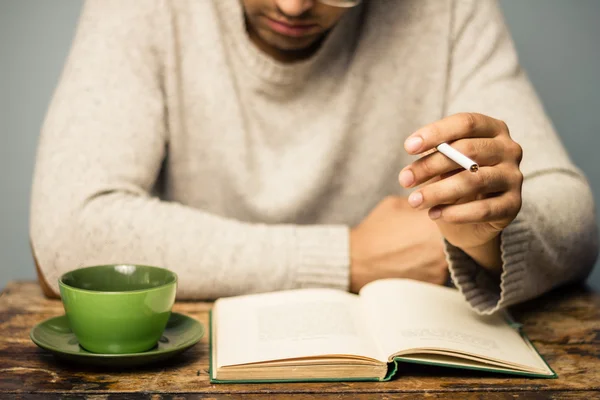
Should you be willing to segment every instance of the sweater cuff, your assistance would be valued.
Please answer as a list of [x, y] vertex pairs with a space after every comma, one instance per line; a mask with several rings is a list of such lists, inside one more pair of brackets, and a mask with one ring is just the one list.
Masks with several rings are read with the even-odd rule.
[[349, 229], [345, 226], [301, 226], [296, 228], [296, 234], [297, 252], [295, 260], [297, 260], [292, 286], [297, 288], [318, 287], [334, 288], [349, 291], [350, 266], [349, 247]]
[[473, 309], [480, 314], [491, 314], [506, 307], [517, 303], [524, 298], [524, 278], [526, 271], [526, 256], [531, 240], [531, 234], [525, 222], [517, 217], [501, 234], [501, 242], [502, 272], [499, 281], [495, 278], [484, 268], [480, 266], [469, 256], [460, 249], [445, 241], [445, 248], [451, 276], [454, 283]]

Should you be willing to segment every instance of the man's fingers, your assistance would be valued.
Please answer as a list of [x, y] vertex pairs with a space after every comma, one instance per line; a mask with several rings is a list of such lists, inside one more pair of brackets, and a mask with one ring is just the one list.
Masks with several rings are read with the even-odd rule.
[[[437, 151], [417, 160], [402, 170], [399, 175], [399, 181], [401, 185], [408, 188], [419, 185], [430, 180], [435, 176], [447, 174], [461, 167], [452, 160]], [[488, 138], [482, 139], [464, 139], [453, 142], [452, 147], [474, 160], [481, 166], [493, 166], [501, 163], [504, 157], [504, 147], [499, 141]]]
[[[429, 214], [431, 218], [454, 224], [470, 224], [487, 222], [488, 223], [499, 222], [511, 220], [517, 215], [521, 207], [521, 197], [515, 192], [507, 192], [500, 196], [484, 199], [462, 204], [436, 207], [430, 210]], [[498, 226], [501, 229], [505, 226]]]
[[503, 192], [507, 191], [512, 187], [512, 183], [507, 175], [502, 173], [502, 169], [495, 167], [483, 167], [476, 173], [472, 173], [468, 171], [463, 171], [455, 175], [428, 185], [412, 193], [409, 197], [409, 204], [415, 208], [423, 209], [446, 204], [453, 204], [461, 199], [475, 197], [478, 195]]
[[441, 120], [423, 127], [411, 135], [405, 142], [405, 149], [410, 154], [419, 154], [434, 148], [444, 142], [453, 142], [460, 139], [467, 138], [492, 138], [502, 133], [506, 133], [506, 125], [500, 121], [477, 113], [460, 113], [445, 118]]

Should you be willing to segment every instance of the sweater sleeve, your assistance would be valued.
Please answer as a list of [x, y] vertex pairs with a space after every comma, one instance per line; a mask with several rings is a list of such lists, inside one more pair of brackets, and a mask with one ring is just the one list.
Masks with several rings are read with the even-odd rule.
[[161, 43], [167, 12], [160, 1], [143, 3], [115, 0], [90, 0], [85, 3], [73, 45], [59, 84], [47, 114], [39, 141], [31, 200], [30, 232], [33, 251], [43, 278], [57, 294], [59, 276], [66, 271], [88, 265], [130, 263], [163, 266], [179, 274], [178, 297], [183, 298], [210, 299], [236, 294], [313, 286], [347, 289], [349, 284], [348, 227], [341, 225], [308, 226], [251, 224], [218, 216], [174, 202], [161, 201], [151, 195], [167, 150], [166, 111], [162, 87]]
[[513, 139], [522, 146], [524, 155], [521, 167], [524, 177], [522, 192], [523, 205], [517, 219], [501, 233], [501, 249], [503, 268], [499, 283], [461, 250], [446, 242], [446, 248], [453, 281], [474, 309], [483, 314], [492, 313], [502, 308], [536, 297], [553, 288], [565, 283], [584, 279], [592, 269], [598, 253], [598, 236], [591, 190], [584, 176], [571, 162], [524, 72], [519, 65], [513, 43], [498, 6], [495, 0], [456, 1], [454, 5], [451, 28], [452, 34], [445, 115], [461, 112], [478, 112], [505, 121]]

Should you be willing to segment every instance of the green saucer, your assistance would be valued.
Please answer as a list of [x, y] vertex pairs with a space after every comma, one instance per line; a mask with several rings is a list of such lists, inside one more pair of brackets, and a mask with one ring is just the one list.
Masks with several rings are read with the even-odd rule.
[[190, 317], [172, 312], [165, 330], [157, 345], [152, 349], [144, 352], [125, 354], [105, 354], [91, 353], [80, 347], [76, 338], [70, 328], [66, 316], [55, 317], [44, 321], [34, 327], [29, 335], [35, 344], [62, 359], [87, 365], [118, 367], [129, 367], [147, 364], [169, 358], [182, 352], [194, 345], [202, 338], [204, 331], [202, 324]]

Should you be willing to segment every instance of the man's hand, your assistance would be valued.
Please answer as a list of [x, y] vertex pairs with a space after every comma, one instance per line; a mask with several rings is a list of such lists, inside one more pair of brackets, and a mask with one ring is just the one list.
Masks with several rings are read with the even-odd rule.
[[388, 197], [379, 203], [361, 223], [351, 230], [350, 237], [351, 269], [351, 292], [357, 292], [366, 284], [376, 279], [389, 278], [408, 278], [440, 284], [445, 283], [448, 277], [448, 269], [443, 246], [443, 240], [435, 224], [429, 218], [426, 211], [416, 211], [408, 203], [406, 198], [398, 197]]
[[417, 210], [429, 210], [429, 217], [436, 222], [442, 234], [450, 243], [466, 252], [481, 265], [493, 271], [501, 269], [499, 233], [513, 221], [521, 207], [521, 190], [523, 176], [519, 168], [522, 157], [522, 148], [510, 138], [506, 123], [481, 114], [463, 113], [448, 117], [418, 130], [405, 141], [405, 148], [409, 154], [420, 154], [431, 150], [445, 141], [480, 165], [479, 171], [475, 173], [465, 170], [439, 152], [428, 154], [406, 167], [400, 172], [399, 179], [401, 185], [410, 188], [427, 183], [409, 196], [409, 204]]

